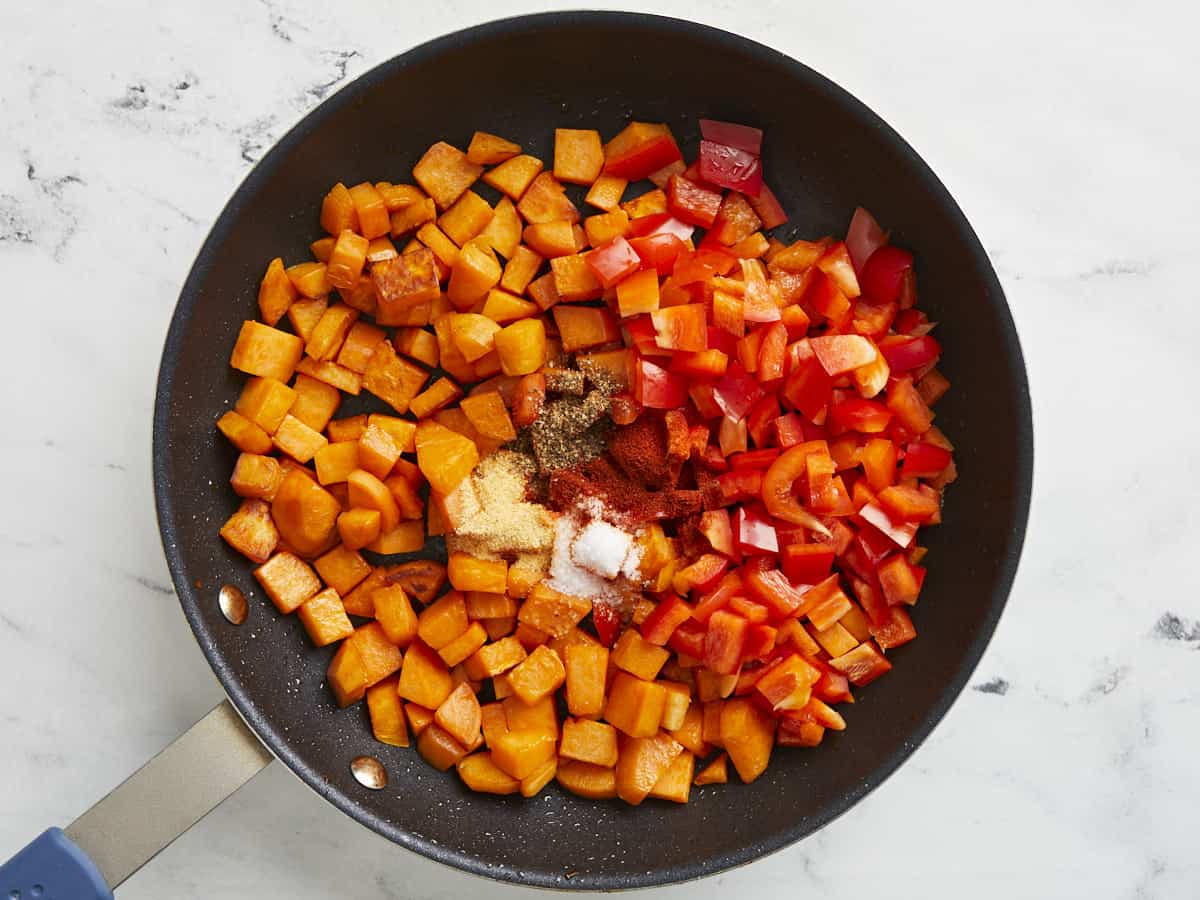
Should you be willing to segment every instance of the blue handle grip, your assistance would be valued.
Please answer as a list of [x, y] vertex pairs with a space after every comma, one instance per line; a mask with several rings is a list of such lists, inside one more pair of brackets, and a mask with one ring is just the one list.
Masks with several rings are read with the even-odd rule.
[[0, 898], [16, 900], [113, 900], [113, 895], [101, 874], [89, 857], [59, 828], [49, 828], [0, 867]]

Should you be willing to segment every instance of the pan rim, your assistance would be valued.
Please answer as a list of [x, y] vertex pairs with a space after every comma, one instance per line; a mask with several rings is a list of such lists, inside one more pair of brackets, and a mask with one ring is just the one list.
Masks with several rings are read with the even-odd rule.
[[[615, 890], [659, 886], [707, 876], [752, 862], [817, 832], [842, 815], [895, 773], [941, 722], [970, 679], [992, 637], [1015, 580], [1026, 533], [1033, 483], [1033, 427], [1027, 372], [1011, 310], [989, 258], [963, 212], [936, 174], [895, 130], [857, 98], [815, 70], [773, 48], [713, 26], [678, 18], [620, 11], [568, 11], [520, 15], [486, 22], [437, 37], [381, 62], [335, 92], [298, 121], [278, 140], [238, 185], [216, 219], [185, 280], [166, 336], [158, 377], [154, 415], [152, 468], [156, 508], [165, 556], [181, 607], [204, 655], [239, 714], [276, 757], [313, 790], [344, 813], [397, 844], [433, 860], [478, 876], [522, 885], [556, 889]], [[829, 807], [752, 845], [681, 864], [626, 875], [601, 873], [567, 881], [560, 872], [487, 864], [484, 860], [416, 835], [361, 808], [352, 799], [308, 766], [235, 677], [201, 617], [196, 591], [189, 582], [173, 525], [177, 510], [169, 483], [167, 457], [174, 379], [180, 351], [201, 287], [215, 263], [217, 250], [249, 199], [255, 196], [278, 162], [337, 110], [408, 65], [429, 60], [452, 48], [541, 28], [603, 24], [687, 36], [704, 35], [705, 40], [769, 60], [877, 131], [905, 160], [933, 203], [943, 208], [970, 249], [970, 263], [989, 283], [989, 301], [1001, 323], [1016, 407], [1014, 508], [1006, 551], [980, 629], [964, 651], [963, 663], [912, 729], [906, 740], [857, 786]]]

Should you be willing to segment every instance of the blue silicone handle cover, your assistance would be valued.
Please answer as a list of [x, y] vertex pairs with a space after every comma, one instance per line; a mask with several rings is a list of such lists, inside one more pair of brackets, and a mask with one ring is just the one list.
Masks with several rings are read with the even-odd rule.
[[89, 857], [59, 828], [49, 828], [0, 867], [0, 898], [6, 900], [113, 900], [113, 896], [99, 871]]

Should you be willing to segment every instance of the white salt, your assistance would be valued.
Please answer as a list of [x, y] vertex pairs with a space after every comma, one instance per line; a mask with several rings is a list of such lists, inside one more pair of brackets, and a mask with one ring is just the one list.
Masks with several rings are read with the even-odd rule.
[[622, 566], [632, 547], [632, 536], [611, 524], [600, 519], [594, 519], [578, 532], [571, 549], [572, 557], [577, 564], [590, 571], [607, 579], [612, 579], [621, 573]]
[[609, 582], [576, 564], [571, 553], [571, 548], [577, 537], [577, 524], [570, 515], [563, 515], [555, 522], [555, 536], [551, 562], [549, 586], [557, 591], [575, 596], [597, 599], [607, 596], [613, 592]]

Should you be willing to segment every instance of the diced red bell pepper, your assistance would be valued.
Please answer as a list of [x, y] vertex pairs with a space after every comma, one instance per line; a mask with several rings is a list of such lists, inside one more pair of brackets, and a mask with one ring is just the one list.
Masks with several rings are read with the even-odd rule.
[[629, 393], [621, 392], [613, 395], [610, 399], [611, 416], [615, 425], [628, 425], [635, 421], [642, 411], [642, 407]]
[[719, 245], [732, 246], [759, 230], [763, 224], [749, 200], [739, 192], [733, 191], [724, 197], [705, 237], [705, 243], [714, 242]]
[[732, 357], [736, 355], [736, 349], [737, 339], [727, 331], [714, 325], [710, 325], [708, 329], [708, 344], [710, 348], [714, 348], [720, 350], [728, 356]]
[[952, 454], [948, 450], [927, 442], [914, 442], [906, 445], [903, 462], [901, 466], [901, 474], [906, 477], [935, 477], [943, 472], [952, 460]]
[[850, 372], [873, 361], [877, 354], [874, 344], [864, 336], [856, 335], [830, 335], [812, 338], [809, 343], [815, 355], [827, 373], [833, 377]]
[[703, 659], [706, 628], [698, 621], [693, 620], [681, 623], [674, 631], [668, 641], [668, 646], [678, 653], [698, 659]]
[[752, 624], [762, 623], [767, 621], [770, 616], [770, 612], [767, 607], [743, 597], [735, 596], [729, 602], [727, 609], [740, 615]]
[[918, 524], [914, 522], [908, 522], [890, 513], [879, 504], [873, 503], [862, 507], [858, 512], [859, 517], [870, 524], [895, 542], [898, 547], [905, 548], [911, 546], [918, 529]]
[[671, 350], [693, 352], [707, 350], [707, 323], [705, 307], [699, 304], [688, 304], [654, 311], [650, 315], [655, 331], [655, 339], [658, 347]]
[[841, 554], [837, 558], [841, 569], [847, 573], [867, 581], [873, 580], [875, 576], [875, 564], [856, 540]]
[[737, 191], [747, 195], [757, 195], [761, 190], [763, 182], [761, 162], [757, 156], [737, 148], [707, 140], [701, 140], [699, 150], [698, 169], [701, 179], [711, 184]]
[[821, 671], [810, 664], [797, 654], [790, 654], [756, 681], [755, 688], [764, 698], [773, 710], [777, 712], [802, 709], [809, 701], [813, 687], [821, 677]]
[[747, 415], [745, 420], [749, 434], [756, 447], [762, 448], [771, 444], [773, 435], [772, 423], [779, 415], [781, 411], [779, 404], [774, 394], [767, 394], [756, 402]]
[[863, 294], [875, 302], [884, 303], [899, 302], [904, 274], [911, 269], [913, 264], [913, 257], [910, 252], [891, 245], [886, 245], [878, 248], [867, 261], [862, 270], [861, 286]]
[[653, 355], [662, 356], [669, 355], [656, 345], [654, 325], [649, 315], [645, 314], [625, 319], [622, 324], [629, 338], [629, 345], [633, 347], [642, 355]]
[[755, 379], [746, 372], [740, 364], [734, 362], [729, 365], [725, 374], [714, 386], [713, 398], [724, 414], [735, 420], [740, 420], [745, 417], [754, 404], [763, 395], [763, 391]]
[[827, 703], [840, 703], [852, 700], [848, 678], [840, 672], [825, 670], [812, 688], [813, 694]]
[[833, 548], [827, 544], [805, 543], [794, 543], [783, 547], [781, 558], [782, 571], [791, 583], [811, 585], [818, 583], [829, 576], [834, 558]]
[[605, 288], [611, 287], [640, 268], [642, 263], [641, 257], [624, 237], [618, 235], [603, 245], [585, 254], [584, 259], [589, 268]]
[[867, 400], [856, 397], [851, 398], [832, 404], [829, 409], [829, 420], [835, 432], [854, 431], [866, 434], [876, 434], [885, 431], [892, 418], [892, 413], [884, 404], [874, 400]]
[[718, 480], [725, 505], [756, 499], [761, 495], [763, 479], [763, 474], [762, 470], [742, 469], [729, 471], [718, 476]]
[[733, 529], [735, 549], [740, 555], [778, 554], [778, 540], [774, 526], [765, 514], [751, 507], [741, 506], [735, 512], [732, 525]]
[[892, 380], [887, 393], [887, 406], [895, 414], [897, 422], [907, 428], [915, 435], [923, 435], [931, 426], [934, 416], [916, 389], [911, 378], [904, 377]]
[[657, 170], [683, 157], [667, 124], [632, 122], [604, 146], [605, 160], [603, 173], [632, 181], [644, 179]]
[[688, 387], [686, 379], [670, 372], [660, 366], [645, 359], [638, 359], [635, 364], [635, 374], [634, 397], [643, 407], [658, 409], [674, 409], [683, 405], [688, 398]]
[[749, 627], [742, 654], [743, 659], [752, 660], [765, 659], [773, 650], [777, 639], [778, 631], [775, 627], [765, 623], [755, 623]]
[[718, 438], [718, 443], [722, 454], [726, 456], [745, 451], [748, 444], [748, 430], [744, 419], [734, 419], [725, 414], [719, 423]]
[[784, 717], [780, 721], [776, 734], [776, 742], [779, 747], [815, 747], [821, 745], [826, 729], [819, 724], [790, 717]]
[[739, 363], [746, 372], [753, 374], [757, 372], [758, 358], [763, 336], [763, 329], [754, 329], [745, 335], [737, 341], [737, 359]]
[[681, 286], [710, 280], [713, 276], [728, 273], [736, 260], [725, 251], [714, 248], [701, 248], [692, 253], [681, 253], [677, 258], [673, 273], [674, 280]]
[[937, 516], [940, 510], [938, 495], [922, 492], [919, 488], [898, 484], [886, 488], [879, 492], [878, 500], [891, 516], [910, 522], [928, 522]]
[[714, 612], [709, 620], [705, 637], [703, 658], [706, 669], [718, 674], [733, 674], [738, 668], [749, 625], [747, 620], [736, 614], [723, 609]]
[[916, 638], [916, 631], [911, 618], [906, 608], [902, 606], [889, 606], [887, 610], [888, 614], [886, 621], [880, 624], [871, 623], [871, 632], [880, 648], [885, 650], [900, 646]]
[[774, 460], [778, 458], [781, 451], [777, 448], [765, 448], [752, 451], [738, 453], [729, 458], [729, 463], [733, 469], [751, 469], [766, 470]]
[[776, 440], [780, 447], [786, 449], [805, 441], [802, 421], [796, 413], [790, 412], [774, 420], [773, 424], [776, 436]]
[[924, 577], [924, 568], [917, 566], [913, 566], [902, 553], [896, 553], [878, 565], [876, 572], [883, 595], [888, 604], [894, 606], [902, 604], [912, 605], [917, 602]]
[[792, 584], [782, 571], [777, 568], [759, 569], [746, 567], [745, 586], [753, 596], [768, 607], [778, 618], [786, 618], [795, 614], [804, 601], [804, 590]]
[[704, 381], [713, 381], [721, 377], [727, 369], [729, 358], [723, 351], [711, 348], [696, 352], [679, 352], [674, 354], [668, 370], [693, 379]]
[[940, 343], [930, 335], [911, 337], [891, 336], [880, 341], [879, 350], [887, 361], [892, 372], [898, 374], [917, 369], [937, 361], [941, 353]]
[[744, 291], [743, 300], [745, 321], [761, 323], [778, 321], [782, 318], [781, 307], [778, 291], [774, 290], [766, 278], [763, 268], [757, 260], [744, 259], [739, 261], [743, 272]]
[[867, 641], [850, 651], [829, 661], [830, 666], [845, 674], [850, 682], [856, 686], [865, 686], [890, 670], [893, 666], [875, 647], [871, 641]]
[[713, 550], [727, 556], [733, 556], [735, 552], [733, 533], [730, 517], [727, 508], [705, 510], [701, 515], [699, 530], [708, 540]]
[[757, 377], [761, 384], [771, 382], [784, 378], [787, 357], [788, 331], [782, 323], [776, 322], [762, 329], [762, 341], [759, 348]]
[[715, 584], [728, 567], [729, 561], [727, 557], [714, 553], [705, 553], [688, 566], [676, 573], [676, 585], [687, 590], [697, 590], [704, 591]]
[[678, 626], [691, 618], [692, 609], [682, 598], [675, 594], [668, 594], [656, 606], [643, 621], [640, 627], [641, 636], [650, 643], [659, 646], [665, 646]]
[[673, 215], [683, 222], [708, 228], [712, 226], [722, 203], [721, 191], [702, 187], [691, 182], [679, 175], [671, 175], [666, 186], [668, 208]]
[[877, 249], [887, 243], [887, 234], [870, 213], [862, 207], [857, 207], [849, 225], [845, 242], [856, 271], [861, 277], [865, 264]]
[[854, 303], [851, 326], [856, 333], [877, 339], [885, 336], [892, 325], [899, 311], [898, 303], [875, 303], [861, 298]]
[[720, 417], [723, 413], [713, 398], [713, 385], [705, 383], [694, 383], [688, 387], [688, 393], [691, 400], [701, 418], [708, 419]]
[[817, 266], [836, 283], [838, 287], [847, 298], [851, 300], [859, 296], [861, 292], [857, 276], [850, 255], [844, 242], [839, 241], [831, 245], [818, 261]]
[[756, 156], [760, 156], [763, 133], [761, 129], [749, 126], [717, 120], [699, 119], [699, 126], [703, 139], [739, 149]]
[[860, 526], [854, 542], [864, 553], [872, 568], [897, 549], [894, 541], [874, 526], [864, 522]]
[[592, 607], [592, 617], [598, 640], [604, 647], [611, 647], [615, 641], [621, 629], [621, 617], [615, 608], [603, 601], [594, 601]]
[[807, 611], [807, 615], [812, 625], [819, 631], [824, 631], [838, 622], [843, 615], [850, 611], [852, 604], [840, 587], [821, 603], [813, 606]]
[[679, 254], [687, 249], [685, 243], [672, 233], [658, 233], [640, 237], [632, 238], [629, 243], [637, 254], [643, 268], [654, 269], [659, 276], [666, 276], [671, 274]]
[[714, 612], [727, 606], [730, 600], [744, 590], [743, 580], [739, 572], [735, 571], [723, 576], [715, 587], [705, 592], [698, 599], [692, 611], [692, 619], [702, 624], [706, 624]]
[[859, 461], [863, 468], [866, 479], [872, 490], [879, 491], [895, 482], [896, 470], [898, 454], [895, 444], [886, 438], [874, 438], [867, 442], [859, 451]]
[[807, 615], [810, 611], [835, 598], [841, 591], [839, 574], [835, 573], [824, 580], [802, 592], [801, 601], [796, 611], [797, 616]]
[[889, 607], [874, 576], [867, 578], [851, 576], [849, 580], [853, 594], [866, 613], [873, 627], [886, 623], [890, 619]]
[[788, 217], [781, 204], [769, 187], [764, 183], [758, 195], [750, 195], [747, 199], [761, 221], [761, 228], [770, 229], [784, 224], [788, 221]]
[[825, 409], [831, 398], [833, 381], [815, 357], [794, 367], [783, 388], [782, 395], [789, 405], [811, 422]]
[[852, 322], [853, 304], [840, 289], [833, 279], [824, 273], [819, 271], [819, 277], [814, 276], [809, 289], [805, 296], [805, 301], [813, 311], [825, 318], [836, 331], [845, 331]]

